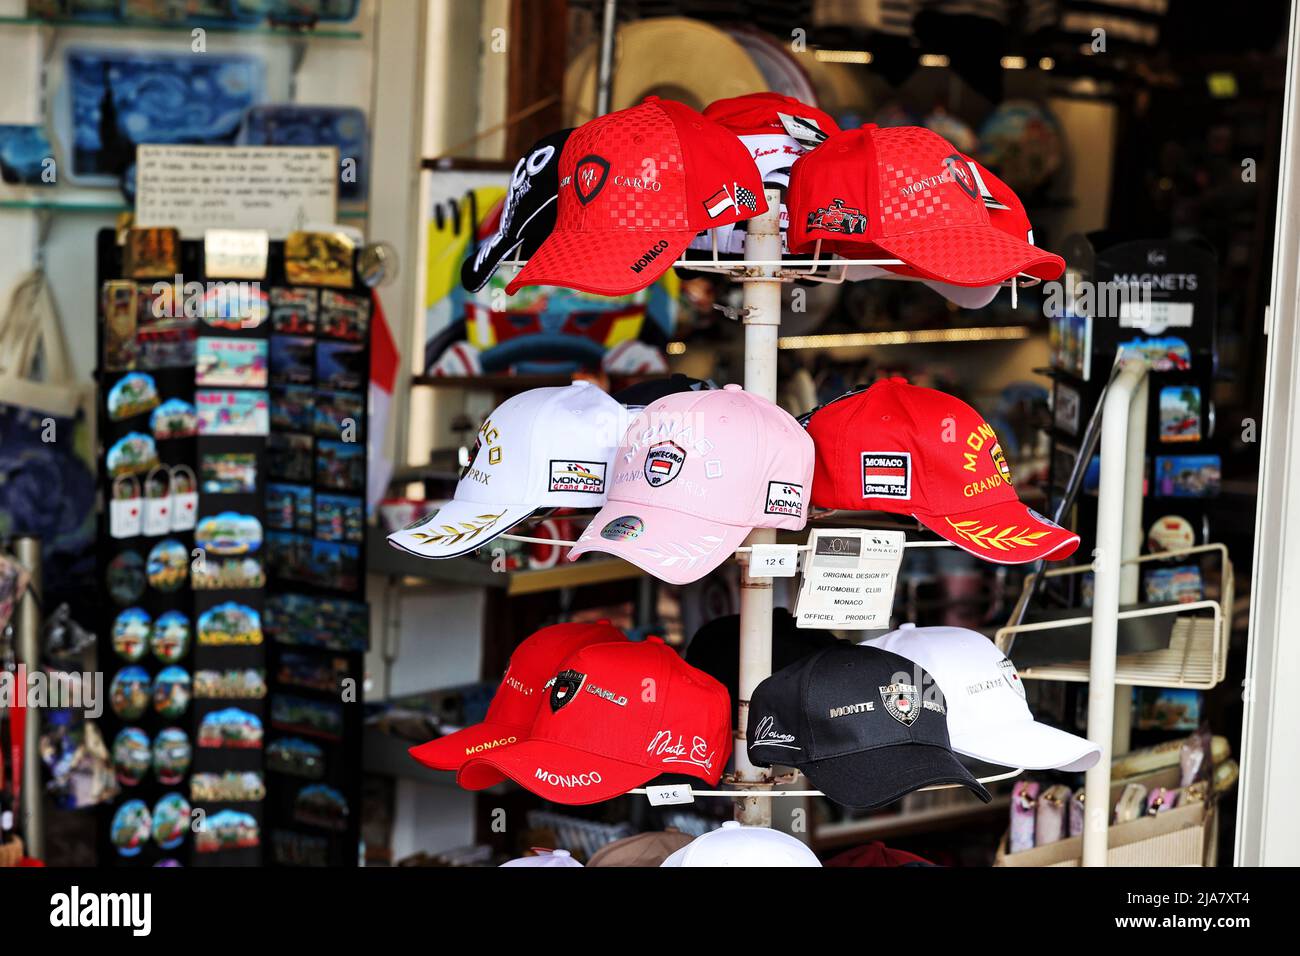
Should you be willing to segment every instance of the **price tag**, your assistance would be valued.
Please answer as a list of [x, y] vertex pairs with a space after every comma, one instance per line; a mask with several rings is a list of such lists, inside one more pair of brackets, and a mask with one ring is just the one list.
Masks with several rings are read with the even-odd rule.
[[812, 530], [809, 540], [809, 554], [805, 564], [803, 582], [796, 605], [797, 626], [806, 628], [881, 629], [889, 627], [896, 583], [906, 537], [902, 531], [870, 531], [858, 529]]
[[212, 278], [261, 279], [266, 275], [269, 250], [269, 235], [266, 230], [208, 229], [204, 236], [204, 265], [206, 277]]
[[798, 569], [798, 546], [790, 544], [753, 544], [749, 559], [749, 576], [754, 577], [794, 577]]
[[694, 796], [690, 784], [680, 782], [680, 784], [646, 787], [646, 794], [647, 798], [651, 806], [662, 806], [694, 803]]

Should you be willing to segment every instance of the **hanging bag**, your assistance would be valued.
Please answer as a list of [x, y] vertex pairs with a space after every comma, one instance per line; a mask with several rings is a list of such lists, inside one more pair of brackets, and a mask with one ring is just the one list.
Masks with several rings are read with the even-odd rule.
[[94, 476], [88, 461], [92, 448], [84, 406], [92, 390], [77, 381], [47, 279], [38, 269], [19, 281], [0, 320], [0, 540], [29, 534], [41, 538], [45, 588], [51, 592], [85, 584], [93, 572], [94, 510]]

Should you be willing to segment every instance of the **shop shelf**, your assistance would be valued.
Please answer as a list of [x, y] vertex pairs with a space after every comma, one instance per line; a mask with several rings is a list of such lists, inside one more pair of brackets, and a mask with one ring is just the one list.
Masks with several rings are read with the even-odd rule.
[[347, 27], [334, 27], [296, 28], [291, 26], [226, 24], [219, 22], [192, 23], [186, 22], [172, 23], [132, 20], [110, 20], [98, 21], [68, 18], [50, 18], [7, 15], [0, 17], [0, 26], [25, 26], [82, 29], [106, 31], [145, 31], [189, 34], [197, 26], [214, 33], [240, 34], [246, 36], [259, 36], [356, 41], [362, 40], [364, 36], [361, 30]]
[[820, 852], [852, 847], [871, 840], [894, 838], [916, 833], [932, 832], [941, 828], [962, 826], [989, 818], [1003, 819], [1009, 811], [1010, 796], [994, 796], [992, 803], [986, 804], [975, 801], [908, 812], [875, 815], [863, 818], [818, 825], [813, 832], [811, 843], [814, 850]]

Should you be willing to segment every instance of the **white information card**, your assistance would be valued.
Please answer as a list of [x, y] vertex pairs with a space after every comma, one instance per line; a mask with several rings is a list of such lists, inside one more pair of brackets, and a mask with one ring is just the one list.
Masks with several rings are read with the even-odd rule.
[[828, 529], [811, 531], [802, 584], [796, 607], [797, 626], [805, 628], [855, 629], [877, 629], [889, 627], [896, 583], [906, 535], [900, 531], [874, 531], [858, 529]]
[[207, 229], [265, 229], [272, 239], [281, 239], [308, 223], [337, 222], [338, 153], [336, 147], [308, 147], [141, 145], [137, 150], [135, 226], [140, 227], [178, 227], [182, 239], [202, 239]]

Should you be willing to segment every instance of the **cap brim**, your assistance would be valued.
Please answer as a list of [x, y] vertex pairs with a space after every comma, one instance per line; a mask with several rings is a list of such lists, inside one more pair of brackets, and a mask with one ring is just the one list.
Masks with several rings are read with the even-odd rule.
[[468, 760], [479, 755], [478, 751], [486, 745], [499, 746], [508, 746], [525, 738], [529, 728], [514, 727], [505, 724], [484, 722], [407, 749], [410, 756], [431, 769], [450, 771], [458, 770]]
[[1040, 560], [1062, 560], [1074, 553], [1080, 541], [1079, 535], [1067, 529], [1045, 522], [1017, 499], [949, 516], [913, 515], [925, 526], [968, 553], [995, 563], [1013, 565]]
[[507, 294], [512, 294], [525, 285], [558, 286], [595, 294], [612, 296], [630, 294], [648, 287], [672, 267], [699, 229], [654, 231], [634, 230], [615, 231], [553, 232], [506, 287]]
[[961, 286], [991, 286], [1023, 273], [1044, 280], [1055, 280], [1063, 274], [1065, 265], [1061, 257], [1008, 234], [991, 225], [966, 225], [925, 231], [911, 234], [879, 238], [874, 242], [877, 246], [915, 269], [926, 278]]
[[1001, 287], [997, 285], [971, 287], [954, 285], [927, 279], [921, 282], [958, 307], [965, 309], [978, 309], [983, 308], [993, 301]]
[[402, 529], [386, 536], [390, 545], [422, 558], [437, 559], [455, 558], [481, 548], [540, 510], [533, 505], [502, 505], [451, 500], [437, 511]]
[[482, 790], [510, 779], [537, 795], [556, 803], [571, 805], [586, 805], [611, 799], [643, 785], [659, 774], [654, 769], [594, 754], [550, 741], [527, 740], [466, 761], [457, 775], [457, 784], [466, 790]]
[[818, 789], [835, 802], [850, 808], [868, 810], [883, 807], [922, 787], [951, 784], [964, 786], [985, 803], [992, 801], [990, 794], [950, 751], [935, 745], [912, 743], [878, 748], [849, 755], [804, 763], [798, 767]]
[[1029, 770], [1085, 771], [1095, 765], [1100, 756], [1100, 748], [1089, 740], [1031, 720], [1023, 720], [969, 733], [959, 733], [953, 726], [949, 727], [953, 751], [987, 763]]
[[[604, 505], [569, 552], [569, 561], [589, 552], [603, 552], [619, 557], [667, 583], [682, 585], [699, 580], [723, 564], [743, 541], [751, 529], [719, 523], [667, 509], [622, 502]], [[633, 516], [642, 522], [642, 527], [635, 537], [616, 539], [602, 537], [602, 531], [611, 521]]]
[[[976, 309], [985, 307], [995, 298], [1001, 287], [997, 285], [978, 287], [959, 286], [930, 279], [920, 279], [922, 283], [959, 308]], [[900, 269], [875, 266], [860, 266], [845, 267], [845, 280], [850, 281], [863, 281], [891, 275], [906, 275]]]

